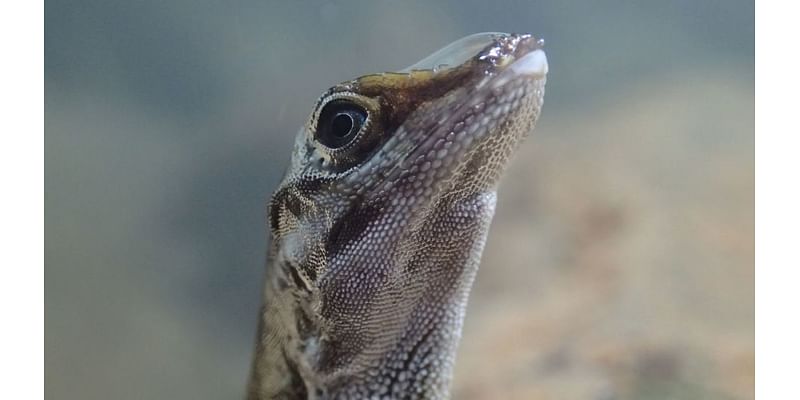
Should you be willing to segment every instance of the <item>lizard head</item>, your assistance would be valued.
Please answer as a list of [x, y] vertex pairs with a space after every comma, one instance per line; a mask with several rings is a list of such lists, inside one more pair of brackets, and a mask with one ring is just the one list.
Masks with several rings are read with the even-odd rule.
[[[547, 65], [542, 42], [529, 35], [486, 33], [465, 37], [402, 71], [368, 75], [333, 86], [319, 98], [296, 140], [290, 168], [270, 204], [270, 221], [278, 280], [305, 303], [296, 328], [310, 367], [318, 373], [326, 390], [367, 387], [369, 382], [392, 380], [412, 369], [441, 370], [424, 378], [433, 394], [446, 389], [467, 298], [494, 211], [497, 183], [519, 142], [531, 131], [542, 106]], [[440, 368], [424, 367], [433, 362]], [[410, 378], [405, 385], [417, 385]]]

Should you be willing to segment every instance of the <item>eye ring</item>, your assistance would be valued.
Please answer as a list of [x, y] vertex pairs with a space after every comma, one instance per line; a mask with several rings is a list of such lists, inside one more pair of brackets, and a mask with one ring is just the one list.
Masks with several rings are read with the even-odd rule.
[[352, 167], [365, 159], [382, 139], [384, 124], [382, 116], [382, 101], [380, 97], [371, 97], [348, 91], [337, 91], [327, 93], [318, 102], [309, 119], [306, 129], [310, 143], [315, 149], [315, 154], [322, 158], [321, 167], [336, 170], [342, 170]]
[[314, 134], [316, 140], [325, 146], [331, 149], [338, 149], [344, 147], [353, 142], [365, 126], [369, 117], [369, 112], [363, 107], [357, 103], [348, 99], [336, 99], [326, 103], [321, 110], [317, 119], [316, 128]]

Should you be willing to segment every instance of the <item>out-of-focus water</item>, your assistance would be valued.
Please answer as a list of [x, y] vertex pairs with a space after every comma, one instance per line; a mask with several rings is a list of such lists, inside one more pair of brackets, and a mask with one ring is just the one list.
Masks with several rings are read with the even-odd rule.
[[317, 96], [330, 85], [366, 73], [402, 68], [463, 35], [485, 31], [531, 32], [546, 39], [550, 68], [544, 114], [536, 131], [517, 156], [501, 187], [499, 208], [471, 300], [454, 382], [454, 398], [585, 399], [752, 399], [754, 366], [753, 330], [753, 77], [754, 36], [752, 1], [598, 2], [446, 1], [438, 2], [90, 1], [46, 1], [45, 120], [46, 396], [53, 399], [240, 398], [243, 394], [257, 316], [266, 249], [265, 202], [287, 165], [292, 140]]

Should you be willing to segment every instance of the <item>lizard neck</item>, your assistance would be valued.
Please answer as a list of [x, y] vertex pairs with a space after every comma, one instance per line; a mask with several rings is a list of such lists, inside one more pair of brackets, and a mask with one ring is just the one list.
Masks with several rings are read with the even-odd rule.
[[282, 260], [273, 239], [273, 244], [269, 258], [263, 301], [259, 319], [255, 353], [248, 388], [248, 400], [267, 399], [302, 399], [323, 397], [316, 388], [320, 387], [317, 376], [312, 367], [316, 345], [322, 335], [323, 325], [317, 312], [318, 294], [308, 289], [307, 283], [286, 260]]
[[[382, 282], [372, 282], [376, 290], [371, 304], [346, 304], [347, 293], [324, 292], [325, 284], [318, 291], [304, 275], [295, 273], [304, 269], [285, 264], [279, 248], [273, 247], [272, 264], [269, 269], [250, 390], [250, 399], [283, 398], [368, 398], [375, 395], [381, 396], [438, 399], [447, 397], [470, 289], [476, 274], [495, 204], [495, 194], [489, 193], [451, 206], [429, 215], [405, 241], [399, 241], [384, 253], [377, 253], [358, 266], [348, 265], [347, 270], [377, 271], [377, 265], [394, 259], [391, 271], [402, 271], [396, 276], [385, 275]], [[419, 249], [411, 254], [401, 251], [409, 248]], [[465, 229], [447, 230], [457, 224]], [[421, 238], [426, 238], [426, 244], [417, 242]], [[331, 282], [332, 287], [345, 287]]]

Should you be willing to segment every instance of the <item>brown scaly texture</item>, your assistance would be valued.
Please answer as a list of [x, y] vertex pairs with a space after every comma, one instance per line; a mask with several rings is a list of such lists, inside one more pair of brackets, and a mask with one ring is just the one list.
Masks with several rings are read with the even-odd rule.
[[[518, 143], [533, 127], [541, 109], [547, 67], [533, 68], [522, 58], [537, 53], [543, 61], [542, 43], [528, 35], [478, 34], [453, 44], [446, 53], [473, 51], [453, 65], [405, 72], [370, 75], [334, 86], [320, 98], [296, 141], [291, 164], [268, 209], [272, 239], [262, 312], [249, 391], [249, 399], [446, 398], [468, 297], [494, 212], [498, 181]], [[341, 109], [351, 113], [334, 120]]]

